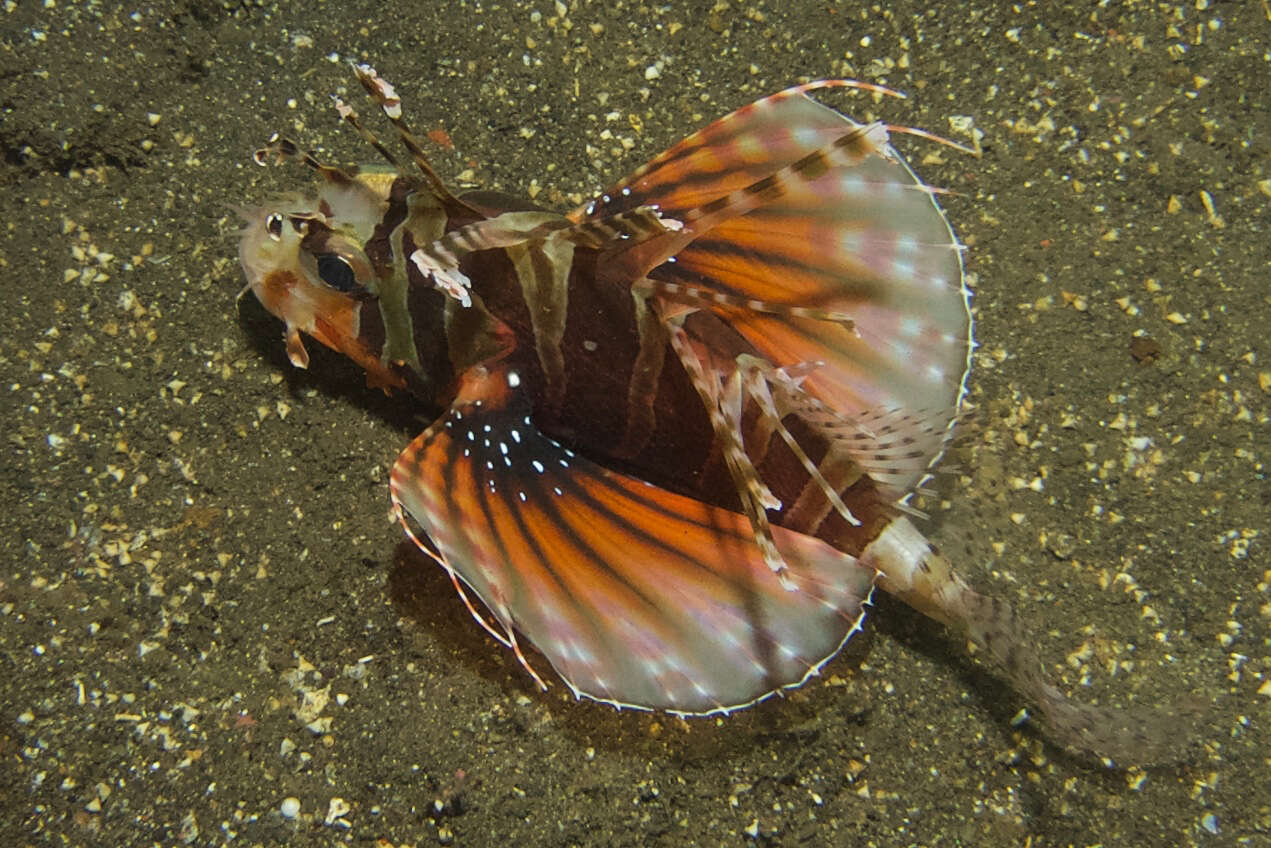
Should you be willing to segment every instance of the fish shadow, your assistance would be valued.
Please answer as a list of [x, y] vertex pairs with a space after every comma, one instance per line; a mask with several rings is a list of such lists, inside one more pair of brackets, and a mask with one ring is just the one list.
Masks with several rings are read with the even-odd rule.
[[441, 412], [403, 391], [397, 391], [390, 395], [380, 389], [368, 387], [365, 371], [349, 358], [306, 336], [304, 345], [310, 357], [309, 368], [297, 368], [289, 362], [282, 336], [283, 324], [265, 309], [255, 297], [245, 295], [238, 303], [237, 318], [250, 352], [279, 372], [291, 400], [297, 403], [305, 403], [307, 391], [315, 390], [330, 398], [365, 411], [404, 434], [403, 446], [426, 428]]

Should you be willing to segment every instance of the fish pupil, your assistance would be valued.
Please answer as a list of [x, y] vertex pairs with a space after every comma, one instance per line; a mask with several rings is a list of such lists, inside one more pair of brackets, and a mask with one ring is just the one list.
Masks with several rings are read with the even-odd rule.
[[353, 270], [349, 263], [343, 257], [333, 253], [320, 253], [315, 256], [319, 275], [322, 281], [331, 288], [337, 291], [349, 293], [355, 291], [360, 288]]

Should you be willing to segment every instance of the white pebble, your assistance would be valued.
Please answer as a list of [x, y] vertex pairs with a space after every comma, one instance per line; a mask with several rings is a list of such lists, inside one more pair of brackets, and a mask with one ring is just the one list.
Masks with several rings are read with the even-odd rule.
[[282, 816], [287, 819], [294, 819], [299, 815], [301, 803], [299, 799], [295, 797], [287, 797], [281, 803], [279, 809]]

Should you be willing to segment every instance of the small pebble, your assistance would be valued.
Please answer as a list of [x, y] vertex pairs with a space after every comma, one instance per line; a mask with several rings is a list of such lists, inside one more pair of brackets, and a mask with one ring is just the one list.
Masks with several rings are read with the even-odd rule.
[[301, 804], [299, 799], [295, 797], [287, 797], [281, 803], [279, 809], [282, 816], [287, 819], [295, 819], [299, 814]]

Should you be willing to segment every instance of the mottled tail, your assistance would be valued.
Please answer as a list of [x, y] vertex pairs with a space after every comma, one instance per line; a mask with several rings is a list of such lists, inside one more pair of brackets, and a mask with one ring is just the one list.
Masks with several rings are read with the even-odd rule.
[[903, 516], [889, 525], [863, 553], [861, 561], [880, 570], [880, 587], [968, 639], [1037, 711], [1038, 716], [1052, 740], [1065, 747], [1104, 759], [1118, 766], [1163, 764], [1185, 760], [1194, 744], [1198, 710], [1190, 706], [1121, 709], [1077, 703], [1053, 685], [1032, 645], [1036, 643], [1019, 615], [1008, 602], [975, 592], [954, 570], [950, 562]]

